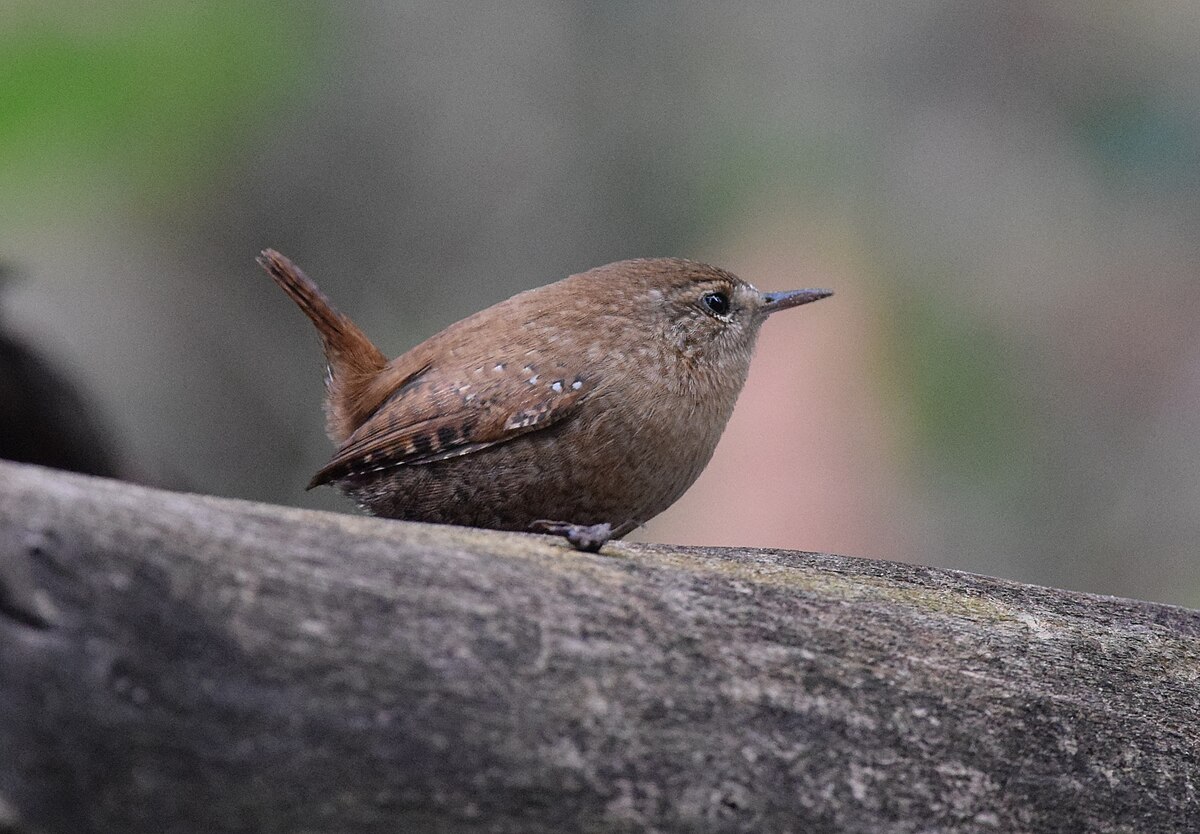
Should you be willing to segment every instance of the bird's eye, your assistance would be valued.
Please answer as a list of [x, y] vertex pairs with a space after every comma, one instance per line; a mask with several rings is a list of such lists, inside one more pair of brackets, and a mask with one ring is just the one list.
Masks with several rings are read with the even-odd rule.
[[729, 313], [730, 303], [728, 296], [721, 292], [711, 292], [705, 294], [701, 299], [704, 306], [708, 311], [717, 316], [723, 317]]

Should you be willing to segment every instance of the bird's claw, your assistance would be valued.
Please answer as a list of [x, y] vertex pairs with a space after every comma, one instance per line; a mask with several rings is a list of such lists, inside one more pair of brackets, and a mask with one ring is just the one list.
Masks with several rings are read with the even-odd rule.
[[574, 548], [583, 552], [596, 553], [609, 541], [620, 539], [637, 529], [642, 523], [631, 519], [615, 527], [607, 522], [591, 525], [584, 525], [552, 520], [538, 520], [531, 523], [529, 528], [531, 531], [563, 536]]
[[563, 536], [575, 549], [585, 552], [596, 553], [609, 541], [613, 538], [613, 526], [607, 522], [593, 525], [583, 525], [547, 520], [539, 520], [533, 522], [530, 526], [531, 531]]

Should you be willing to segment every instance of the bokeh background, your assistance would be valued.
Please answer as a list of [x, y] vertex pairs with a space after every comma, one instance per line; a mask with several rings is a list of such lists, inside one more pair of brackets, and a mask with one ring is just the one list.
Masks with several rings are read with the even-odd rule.
[[770, 321], [740, 406], [710, 468], [685, 499], [638, 534], [647, 540], [801, 548], [942, 565], [1065, 587], [1200, 606], [1200, 6], [1191, 0], [1080, 0], [758, 3], [329, 3], [6, 0], [0, 7], [0, 321], [6, 334], [46, 358], [80, 389], [122, 476], [171, 488], [353, 511], [337, 494], [301, 488], [329, 453], [320, 413], [322, 362], [310, 326], [252, 263], [267, 244], [290, 254], [392, 355], [466, 314], [528, 287], [625, 256], [682, 255], [724, 265], [765, 289], [830, 285], [836, 297]]

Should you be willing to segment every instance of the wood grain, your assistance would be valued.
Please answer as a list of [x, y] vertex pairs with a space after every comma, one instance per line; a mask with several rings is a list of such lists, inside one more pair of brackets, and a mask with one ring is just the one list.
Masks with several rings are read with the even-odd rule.
[[614, 544], [599, 555], [577, 554], [555, 539], [328, 514], [157, 490], [0, 462], [0, 832], [782, 831], [1143, 832], [1200, 830], [1200, 613], [1167, 606], [1046, 589], [949, 571], [818, 554]]

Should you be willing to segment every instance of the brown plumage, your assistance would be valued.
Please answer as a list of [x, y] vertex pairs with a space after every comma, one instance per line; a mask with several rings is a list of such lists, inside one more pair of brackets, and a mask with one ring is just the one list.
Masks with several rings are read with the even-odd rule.
[[309, 485], [335, 484], [374, 514], [404, 519], [514, 530], [538, 529], [564, 534], [578, 547], [594, 550], [610, 538], [622, 536], [668, 507], [689, 487], [709, 460], [745, 380], [758, 328], [770, 313], [830, 295], [824, 289], [765, 294], [726, 271], [680, 258], [619, 261], [515, 296], [456, 323], [389, 362], [348, 318], [336, 311], [317, 287], [283, 255], [266, 249], [258, 261], [313, 322], [321, 337], [327, 361], [327, 431], [338, 451]]

